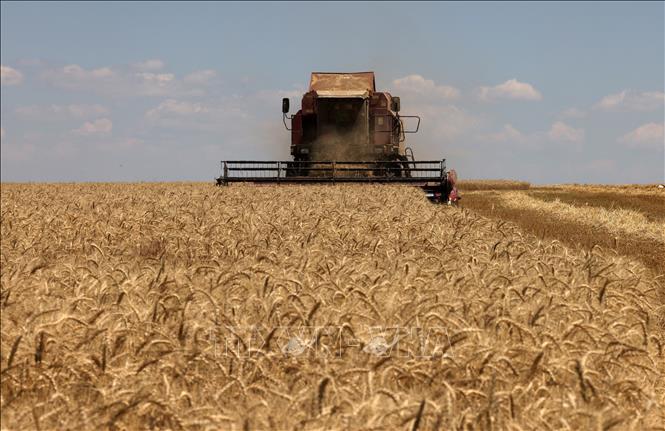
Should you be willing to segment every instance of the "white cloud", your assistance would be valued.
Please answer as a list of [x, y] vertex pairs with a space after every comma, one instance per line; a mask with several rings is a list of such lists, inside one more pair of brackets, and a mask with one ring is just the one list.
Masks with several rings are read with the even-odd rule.
[[547, 134], [550, 140], [557, 142], [565, 142], [576, 143], [578, 144], [584, 142], [585, 138], [585, 133], [584, 129], [576, 129], [560, 121], [556, 121], [551, 127]]
[[168, 73], [157, 74], [149, 72], [142, 72], [135, 75], [145, 82], [153, 83], [159, 85], [163, 85], [168, 83], [174, 81], [175, 77], [174, 74]]
[[583, 110], [574, 107], [566, 109], [559, 115], [563, 118], [567, 118], [578, 119], [584, 118], [587, 116], [587, 112]]
[[209, 131], [218, 130], [223, 127], [223, 121], [227, 118], [220, 112], [216, 113], [213, 109], [201, 103], [190, 102], [186, 101], [180, 101], [173, 99], [169, 99], [162, 102], [157, 106], [149, 110], [145, 113], [145, 117], [152, 125], [161, 127], [201, 131]]
[[455, 99], [459, 97], [459, 90], [455, 87], [443, 85], [437, 85], [433, 80], [429, 80], [417, 74], [413, 74], [402, 78], [396, 79], [392, 83], [397, 91], [416, 95], [433, 97], [447, 99]]
[[209, 82], [216, 73], [211, 70], [200, 71], [187, 75], [187, 79], [178, 79], [175, 74], [157, 69], [159, 60], [151, 60], [132, 67], [104, 67], [93, 69], [86, 69], [76, 64], [67, 65], [63, 67], [43, 70], [42, 77], [54, 86], [75, 90], [100, 93], [105, 95], [131, 97], [136, 96], [167, 96], [171, 97], [192, 96], [199, 96], [206, 94], [201, 87]]
[[[153, 126], [186, 130], [218, 133], [222, 131], [230, 133], [241, 133], [244, 129], [246, 134], [252, 128], [254, 123], [258, 121], [260, 113], [256, 109], [256, 100], [250, 102], [247, 98], [239, 100], [235, 99], [223, 100], [212, 103], [202, 103], [172, 99], [168, 99], [162, 102], [155, 107], [146, 111], [145, 117], [149, 125]], [[265, 105], [261, 103], [259, 107]]]
[[[420, 116], [422, 120], [418, 134], [408, 134], [406, 145], [413, 148], [417, 159], [440, 158], [445, 146], [445, 151], [448, 155], [460, 148], [457, 141], [479, 125], [481, 119], [465, 109], [449, 102], [460, 97], [460, 91], [455, 87], [441, 84], [417, 74], [412, 74], [393, 80], [388, 90], [393, 95], [401, 97], [401, 111], [406, 115], [412, 114]], [[413, 118], [404, 118], [405, 128], [412, 131], [416, 128], [417, 120]]]
[[498, 132], [493, 133], [481, 136], [481, 139], [492, 142], [514, 142], [521, 143], [526, 140], [526, 136], [522, 132], [518, 130], [510, 124], [505, 124], [503, 128]]
[[110, 133], [112, 129], [112, 121], [106, 118], [102, 118], [89, 122], [85, 122], [82, 126], [77, 129], [73, 130], [74, 133], [85, 136], [102, 135], [106, 135]]
[[107, 79], [111, 78], [115, 75], [113, 71], [108, 67], [104, 67], [95, 69], [87, 70], [76, 64], [72, 64], [63, 67], [62, 72], [63, 76], [74, 79], [80, 80], [95, 79], [95, 80], [102, 79]]
[[516, 144], [525, 148], [538, 149], [544, 148], [548, 142], [561, 143], [569, 143], [580, 144], [584, 142], [585, 138], [585, 131], [582, 129], [576, 129], [560, 121], [556, 121], [548, 131], [538, 131], [531, 133], [524, 133], [516, 128], [511, 124], [505, 124], [500, 131], [478, 136], [481, 141], [496, 143], [504, 143], [512, 145]]
[[534, 88], [531, 84], [520, 82], [515, 79], [511, 79], [501, 84], [491, 87], [480, 87], [477, 92], [479, 98], [484, 101], [489, 101], [501, 98], [517, 100], [541, 100], [542, 96], [540, 92]]
[[664, 123], [647, 123], [627, 133], [618, 139], [618, 142], [632, 148], [646, 148], [661, 149], [665, 146], [664, 135]]
[[86, 69], [76, 64], [71, 64], [59, 68], [43, 70], [42, 76], [46, 81], [56, 86], [69, 89], [99, 91], [104, 91], [112, 87], [119, 79], [118, 75], [109, 67], [104, 67], [93, 69]]
[[618, 93], [609, 95], [604, 97], [594, 105], [594, 109], [608, 111], [649, 111], [661, 109], [665, 106], [665, 93], [656, 91], [636, 93], [630, 90], [624, 90]]
[[8, 66], [0, 65], [0, 84], [4, 86], [11, 86], [20, 84], [23, 80], [23, 76], [21, 72], [15, 69]]
[[511, 124], [505, 124], [502, 129], [496, 132], [482, 135], [479, 135], [478, 138], [481, 142], [485, 142], [497, 144], [503, 144], [507, 146], [514, 146], [518, 148], [536, 150], [543, 149], [548, 141], [547, 134], [548, 133], [540, 131], [531, 133], [526, 133], [518, 129]]
[[47, 106], [42, 106], [36, 105], [24, 106], [16, 108], [15, 112], [20, 115], [34, 117], [66, 117], [81, 118], [107, 115], [110, 111], [105, 107], [98, 104], [79, 104], [61, 105], [54, 104]]
[[135, 68], [141, 71], [155, 71], [163, 69], [165, 65], [163, 61], [158, 59], [148, 59], [148, 60], [134, 64]]
[[193, 84], [197, 85], [206, 84], [215, 78], [216, 78], [217, 74], [214, 70], [208, 69], [204, 70], [201, 70], [193, 72], [187, 75], [183, 79], [183, 81], [188, 84]]
[[179, 93], [180, 84], [176, 80], [174, 74], [168, 73], [161, 73], [157, 74], [148, 72], [142, 72], [135, 75], [138, 80], [138, 86], [137, 90], [139, 94], [149, 96], [159, 96]]
[[[412, 148], [416, 159], [423, 160], [435, 160], [445, 157], [452, 157], [455, 153], [458, 157], [461, 151], [466, 150], [466, 138], [471, 130], [475, 129], [482, 120], [463, 108], [453, 105], [421, 104], [411, 103], [408, 98], [402, 98], [402, 109], [406, 113], [419, 115], [422, 120], [418, 133], [406, 135], [405, 145]], [[404, 119], [406, 130], [415, 130], [417, 120], [412, 118]]]
[[156, 119], [171, 115], [175, 115], [179, 116], [205, 113], [209, 112], [209, 109], [200, 103], [195, 103], [184, 101], [178, 101], [174, 99], [169, 99], [159, 104], [157, 107], [146, 112], [146, 117], [150, 119]]
[[[409, 112], [416, 112], [422, 119], [421, 131], [425, 133], [431, 133], [432, 139], [451, 140], [456, 138], [465, 133], [477, 125], [478, 119], [463, 109], [453, 105], [445, 105], [441, 106], [433, 105], [408, 105]], [[407, 129], [413, 129], [414, 123], [409, 124], [405, 119]]]
[[606, 96], [593, 107], [596, 109], [609, 110], [617, 107], [622, 104], [625, 98], [627, 90], [625, 90], [619, 93]]

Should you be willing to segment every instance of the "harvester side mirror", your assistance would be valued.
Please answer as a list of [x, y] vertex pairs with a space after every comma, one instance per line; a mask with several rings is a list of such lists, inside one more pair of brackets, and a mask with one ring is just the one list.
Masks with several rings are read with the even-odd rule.
[[391, 110], [395, 112], [399, 112], [400, 110], [400, 98], [398, 97], [392, 97], [391, 106]]
[[285, 114], [289, 112], [290, 104], [289, 98], [283, 98], [282, 101], [282, 112]]

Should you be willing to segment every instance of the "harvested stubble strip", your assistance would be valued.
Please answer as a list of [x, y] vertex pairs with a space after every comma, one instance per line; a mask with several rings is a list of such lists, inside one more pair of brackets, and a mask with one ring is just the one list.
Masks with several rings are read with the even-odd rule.
[[[619, 235], [617, 231], [611, 231], [596, 225], [582, 225], [575, 221], [566, 220], [548, 215], [539, 210], [517, 207], [511, 207], [502, 204], [500, 191], [476, 191], [465, 194], [465, 198], [462, 202], [462, 207], [490, 218], [503, 221], [509, 221], [517, 225], [524, 231], [535, 235], [544, 240], [558, 240], [574, 248], [592, 249], [598, 246], [618, 254], [639, 260], [656, 273], [654, 274], [665, 275], [665, 245], [662, 241], [650, 240], [625, 234]], [[662, 297], [665, 304], [665, 288], [662, 288]], [[665, 279], [661, 278], [660, 284], [665, 284]]]
[[642, 195], [659, 196], [661, 199], [665, 197], [665, 188], [660, 188], [658, 184], [631, 184], [613, 185], [591, 184], [554, 184], [536, 187], [539, 190], [553, 190], [572, 191], [593, 192], [602, 193], [613, 192], [632, 195]]
[[601, 207], [609, 210], [616, 209], [624, 209], [636, 211], [645, 215], [649, 221], [665, 222], [665, 194], [632, 194], [610, 189], [606, 191], [587, 191], [580, 189], [571, 190], [561, 189], [545, 189], [533, 188], [526, 193], [535, 198], [545, 201], [551, 201], [558, 200], [562, 202], [577, 206], [592, 207]]
[[544, 216], [558, 218], [580, 224], [584, 226], [593, 226], [605, 228], [611, 232], [615, 231], [621, 234], [625, 234], [665, 243], [665, 223], [650, 222], [642, 213], [636, 211], [623, 209], [607, 209], [599, 207], [580, 207], [561, 202], [557, 200], [547, 202], [522, 193], [507, 192], [500, 194], [498, 199], [501, 204], [512, 208], [531, 209], [542, 212]]

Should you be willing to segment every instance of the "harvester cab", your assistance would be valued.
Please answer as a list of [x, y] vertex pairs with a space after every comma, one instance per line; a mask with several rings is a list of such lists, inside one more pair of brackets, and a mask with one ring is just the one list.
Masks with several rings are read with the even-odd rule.
[[[291, 116], [283, 112], [283, 121], [291, 120], [291, 144], [291, 154], [295, 161], [334, 160], [343, 162], [361, 160], [407, 162], [404, 143], [406, 133], [416, 133], [421, 119], [416, 116], [400, 116], [400, 99], [385, 92], [376, 92], [373, 72], [362, 73], [312, 73], [309, 90], [302, 98], [301, 109]], [[414, 130], [404, 130], [404, 118], [412, 118], [418, 121]], [[288, 102], [283, 99], [283, 107], [288, 108]]]
[[[233, 182], [328, 183], [343, 182], [408, 183], [421, 187], [432, 201], [452, 203], [457, 200], [454, 171], [447, 172], [444, 159], [432, 161], [415, 161], [411, 148], [405, 146], [405, 134], [417, 133], [420, 126], [420, 117], [413, 115], [400, 115], [401, 99], [386, 92], [376, 92], [374, 72], [354, 73], [312, 73], [308, 90], [302, 98], [300, 110], [290, 116], [290, 102], [288, 98], [281, 100], [284, 127], [291, 132], [290, 152], [293, 159], [289, 161], [222, 161], [222, 175], [217, 180], [217, 184], [224, 185]], [[405, 120], [410, 121], [413, 127], [405, 128]]]

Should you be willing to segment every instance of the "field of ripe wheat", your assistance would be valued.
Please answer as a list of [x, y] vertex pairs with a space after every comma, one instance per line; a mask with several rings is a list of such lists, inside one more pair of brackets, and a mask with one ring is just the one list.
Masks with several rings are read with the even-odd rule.
[[575, 248], [528, 232], [513, 224], [467, 208], [432, 205], [416, 187], [370, 185], [266, 187], [234, 186], [219, 188], [206, 184], [1, 185], [1, 313], [0, 398], [2, 429], [305, 429], [598, 429], [663, 429], [665, 405], [665, 330], [662, 275], [638, 260], [600, 246]]

